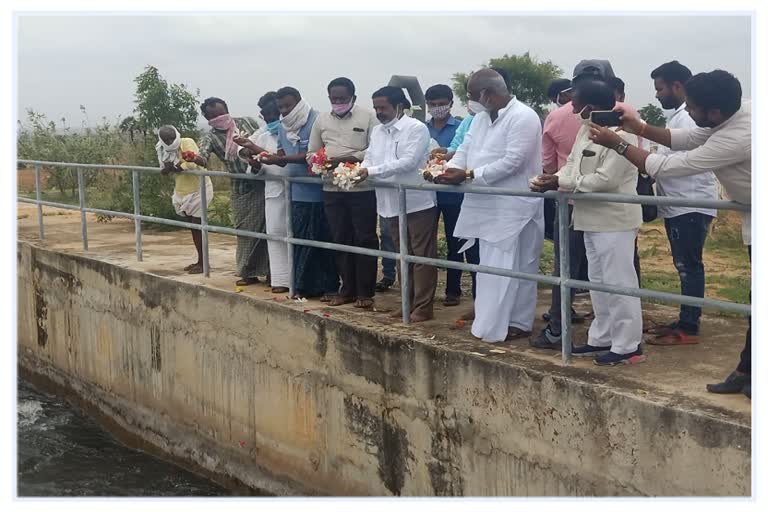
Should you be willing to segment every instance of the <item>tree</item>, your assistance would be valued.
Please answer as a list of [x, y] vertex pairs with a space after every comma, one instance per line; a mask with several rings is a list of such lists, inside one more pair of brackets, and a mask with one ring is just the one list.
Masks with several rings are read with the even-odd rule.
[[638, 110], [639, 115], [644, 121], [653, 126], [664, 127], [666, 126], [666, 118], [662, 109], [650, 103]]
[[119, 125], [119, 128], [122, 133], [129, 133], [130, 142], [134, 144], [134, 133], [140, 131], [140, 127], [136, 118], [132, 116], [129, 116], [123, 119], [122, 119]]
[[[27, 113], [27, 124], [20, 122], [17, 143], [17, 150], [19, 158], [49, 161], [114, 164], [123, 144], [119, 132], [104, 118], [94, 127], [85, 126], [87, 115], [85, 108], [81, 106], [84, 118], [84, 128], [79, 132], [73, 132], [66, 124], [66, 120], [62, 119], [59, 125], [47, 119], [45, 115], [30, 109]], [[76, 168], [56, 168], [51, 170], [47, 181], [50, 186], [58, 188], [63, 196], [68, 190], [73, 198], [76, 194], [78, 185]], [[98, 171], [84, 171], [84, 180], [86, 187], [94, 185], [103, 174]]]
[[[562, 69], [550, 61], [541, 61], [527, 53], [520, 55], [506, 55], [502, 57], [490, 59], [486, 67], [497, 67], [505, 70], [510, 74], [512, 94], [535, 110], [540, 116], [545, 113], [545, 107], [550, 101], [546, 94], [549, 83], [562, 75]], [[460, 98], [462, 103], [466, 106], [466, 92], [465, 85], [470, 73], [457, 72], [453, 76], [453, 89], [456, 95]]]
[[181, 133], [190, 134], [196, 134], [196, 124], [198, 117], [199, 89], [193, 95], [184, 84], [169, 84], [160, 74], [158, 69], [151, 65], [146, 67], [144, 72], [135, 78], [136, 88], [134, 101], [136, 105], [137, 125], [143, 131], [144, 135], [166, 124], [174, 125]]

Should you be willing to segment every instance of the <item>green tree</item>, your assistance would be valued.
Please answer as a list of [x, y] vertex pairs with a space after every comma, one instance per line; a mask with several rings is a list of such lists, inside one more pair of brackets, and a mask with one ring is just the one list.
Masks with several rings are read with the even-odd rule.
[[[119, 132], [104, 118], [94, 127], [87, 126], [87, 111], [81, 106], [84, 118], [82, 130], [75, 132], [66, 124], [66, 120], [62, 118], [59, 124], [47, 119], [45, 115], [30, 109], [27, 113], [26, 124], [20, 121], [17, 142], [17, 154], [22, 159], [85, 163], [115, 163], [123, 145]], [[76, 168], [56, 168], [50, 170], [48, 180], [49, 186], [56, 188], [64, 195], [68, 192], [74, 198], [76, 194], [78, 185]], [[94, 186], [104, 173], [93, 170], [84, 172], [85, 187]]]
[[[561, 76], [563, 70], [551, 61], [541, 61], [527, 53], [520, 55], [506, 55], [502, 57], [490, 59], [486, 67], [494, 67], [501, 68], [507, 71], [511, 80], [511, 91], [517, 98], [530, 106], [541, 116], [545, 113], [545, 107], [550, 101], [546, 94], [547, 87], [551, 81]], [[453, 89], [456, 95], [461, 99], [462, 103], [466, 105], [466, 92], [465, 85], [470, 73], [457, 72], [453, 76]]]
[[135, 78], [136, 90], [134, 99], [137, 125], [145, 135], [162, 126], [168, 124], [174, 125], [181, 133], [196, 135], [196, 124], [198, 116], [199, 90], [194, 93], [190, 92], [184, 84], [169, 84], [160, 74], [157, 68], [151, 65], [146, 67], [144, 72]]
[[130, 142], [134, 144], [134, 134], [140, 130], [138, 122], [136, 118], [132, 116], [128, 116], [120, 121], [119, 128], [122, 133], [129, 133]]
[[649, 103], [649, 104], [645, 106], [638, 110], [640, 117], [649, 124], [655, 126], [662, 127], [666, 127], [666, 119], [663, 110], [655, 105]]

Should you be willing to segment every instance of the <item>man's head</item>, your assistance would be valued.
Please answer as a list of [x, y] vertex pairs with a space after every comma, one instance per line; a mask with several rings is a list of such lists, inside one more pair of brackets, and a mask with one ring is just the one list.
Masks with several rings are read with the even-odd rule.
[[373, 105], [376, 116], [380, 123], [385, 124], [403, 115], [404, 110], [411, 108], [411, 104], [406, 97], [402, 89], [398, 87], [390, 86], [385, 86], [373, 93], [372, 97]]
[[177, 131], [175, 127], [171, 125], [166, 125], [161, 127], [158, 131], [158, 135], [159, 137], [165, 145], [171, 145], [175, 141], [176, 137]]
[[625, 98], [625, 84], [623, 80], [615, 76], [606, 80], [607, 85], [613, 89], [616, 102], [624, 102]]
[[271, 123], [280, 119], [280, 112], [277, 103], [277, 96], [275, 92], [271, 91], [264, 94], [258, 101], [258, 105], [260, 109], [260, 112], [266, 123]]
[[588, 120], [592, 111], [597, 111], [612, 110], [616, 103], [614, 91], [611, 87], [604, 82], [593, 80], [585, 80], [576, 85], [572, 99], [573, 113], [579, 115], [582, 120]]
[[477, 71], [471, 75], [467, 85], [467, 95], [469, 102], [476, 103], [479, 110], [497, 111], [505, 106], [508, 102], [510, 96], [508, 88], [501, 75], [497, 72], [489, 68], [485, 68]]
[[490, 67], [489, 69], [497, 72], [501, 76], [505, 83], [508, 91], [510, 94], [512, 90], [511, 83], [511, 79], [509, 73], [505, 69], [498, 67]]
[[352, 81], [345, 77], [334, 78], [328, 85], [327, 89], [332, 109], [337, 115], [345, 115], [352, 107], [356, 99], [355, 91], [355, 87]]
[[685, 83], [686, 101], [686, 109], [698, 127], [716, 127], [728, 119], [741, 108], [742, 91], [740, 83], [732, 74], [722, 70], [715, 70], [711, 72], [696, 74]]
[[202, 113], [206, 120], [210, 120], [225, 114], [229, 114], [227, 103], [223, 100], [216, 97], [209, 97], [203, 101], [200, 108]]
[[547, 96], [552, 102], [561, 106], [571, 101], [572, 93], [571, 81], [567, 79], [555, 79], [549, 85], [547, 91]]
[[282, 118], [288, 115], [302, 99], [298, 90], [292, 87], [287, 86], [280, 88], [276, 93], [277, 105]]
[[453, 91], [448, 85], [438, 84], [428, 88], [425, 93], [426, 104], [430, 115], [435, 119], [440, 120], [447, 118], [450, 114], [451, 108], [453, 105]]
[[661, 65], [652, 71], [651, 77], [654, 81], [654, 85], [656, 92], [656, 97], [664, 109], [676, 109], [685, 102], [685, 84], [692, 76], [690, 69], [675, 60]]
[[606, 60], [594, 59], [587, 59], [581, 61], [575, 66], [573, 74], [572, 83], [574, 86], [578, 83], [584, 80], [598, 80], [605, 81], [615, 76], [610, 62]]

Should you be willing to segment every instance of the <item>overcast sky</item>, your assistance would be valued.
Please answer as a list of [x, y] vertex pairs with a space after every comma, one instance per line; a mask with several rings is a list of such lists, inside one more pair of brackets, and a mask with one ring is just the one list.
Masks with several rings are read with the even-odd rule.
[[341, 16], [257, 15], [74, 16], [23, 16], [18, 20], [18, 105], [21, 118], [29, 107], [55, 118], [67, 117], [69, 125], [80, 125], [79, 105], [85, 105], [92, 122], [103, 116], [111, 119], [132, 114], [134, 79], [146, 65], [155, 65], [166, 79], [200, 90], [201, 97], [218, 96], [227, 101], [234, 115], [256, 115], [259, 95], [286, 85], [294, 86], [318, 110], [329, 110], [325, 86], [335, 76], [348, 76], [357, 84], [359, 103], [370, 108], [370, 94], [394, 74], [417, 75], [423, 88], [438, 83], [451, 84], [452, 73], [477, 69], [490, 58], [526, 52], [559, 65], [569, 78], [576, 63], [583, 58], [609, 59], [616, 74], [626, 82], [627, 103], [640, 107], [654, 101], [650, 70], [662, 63], [676, 58], [696, 72], [720, 68], [732, 72], [741, 82], [745, 97], [751, 97], [751, 20], [743, 16], [624, 16], [620, 17], [499, 15], [491, 17], [447, 15], [410, 16]]

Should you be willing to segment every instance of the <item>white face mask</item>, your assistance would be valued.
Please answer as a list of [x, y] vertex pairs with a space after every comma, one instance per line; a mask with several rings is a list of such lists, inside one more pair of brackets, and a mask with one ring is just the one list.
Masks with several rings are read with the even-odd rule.
[[590, 118], [589, 117], [585, 119], [582, 114], [584, 113], [584, 112], [588, 107], [589, 106], [585, 106], [578, 114], [576, 114], [580, 122], [583, 126], [588, 126], [590, 122]]
[[487, 108], [479, 102], [474, 100], [468, 100], [468, 109], [475, 114], [479, 114], [479, 113], [487, 111]]

